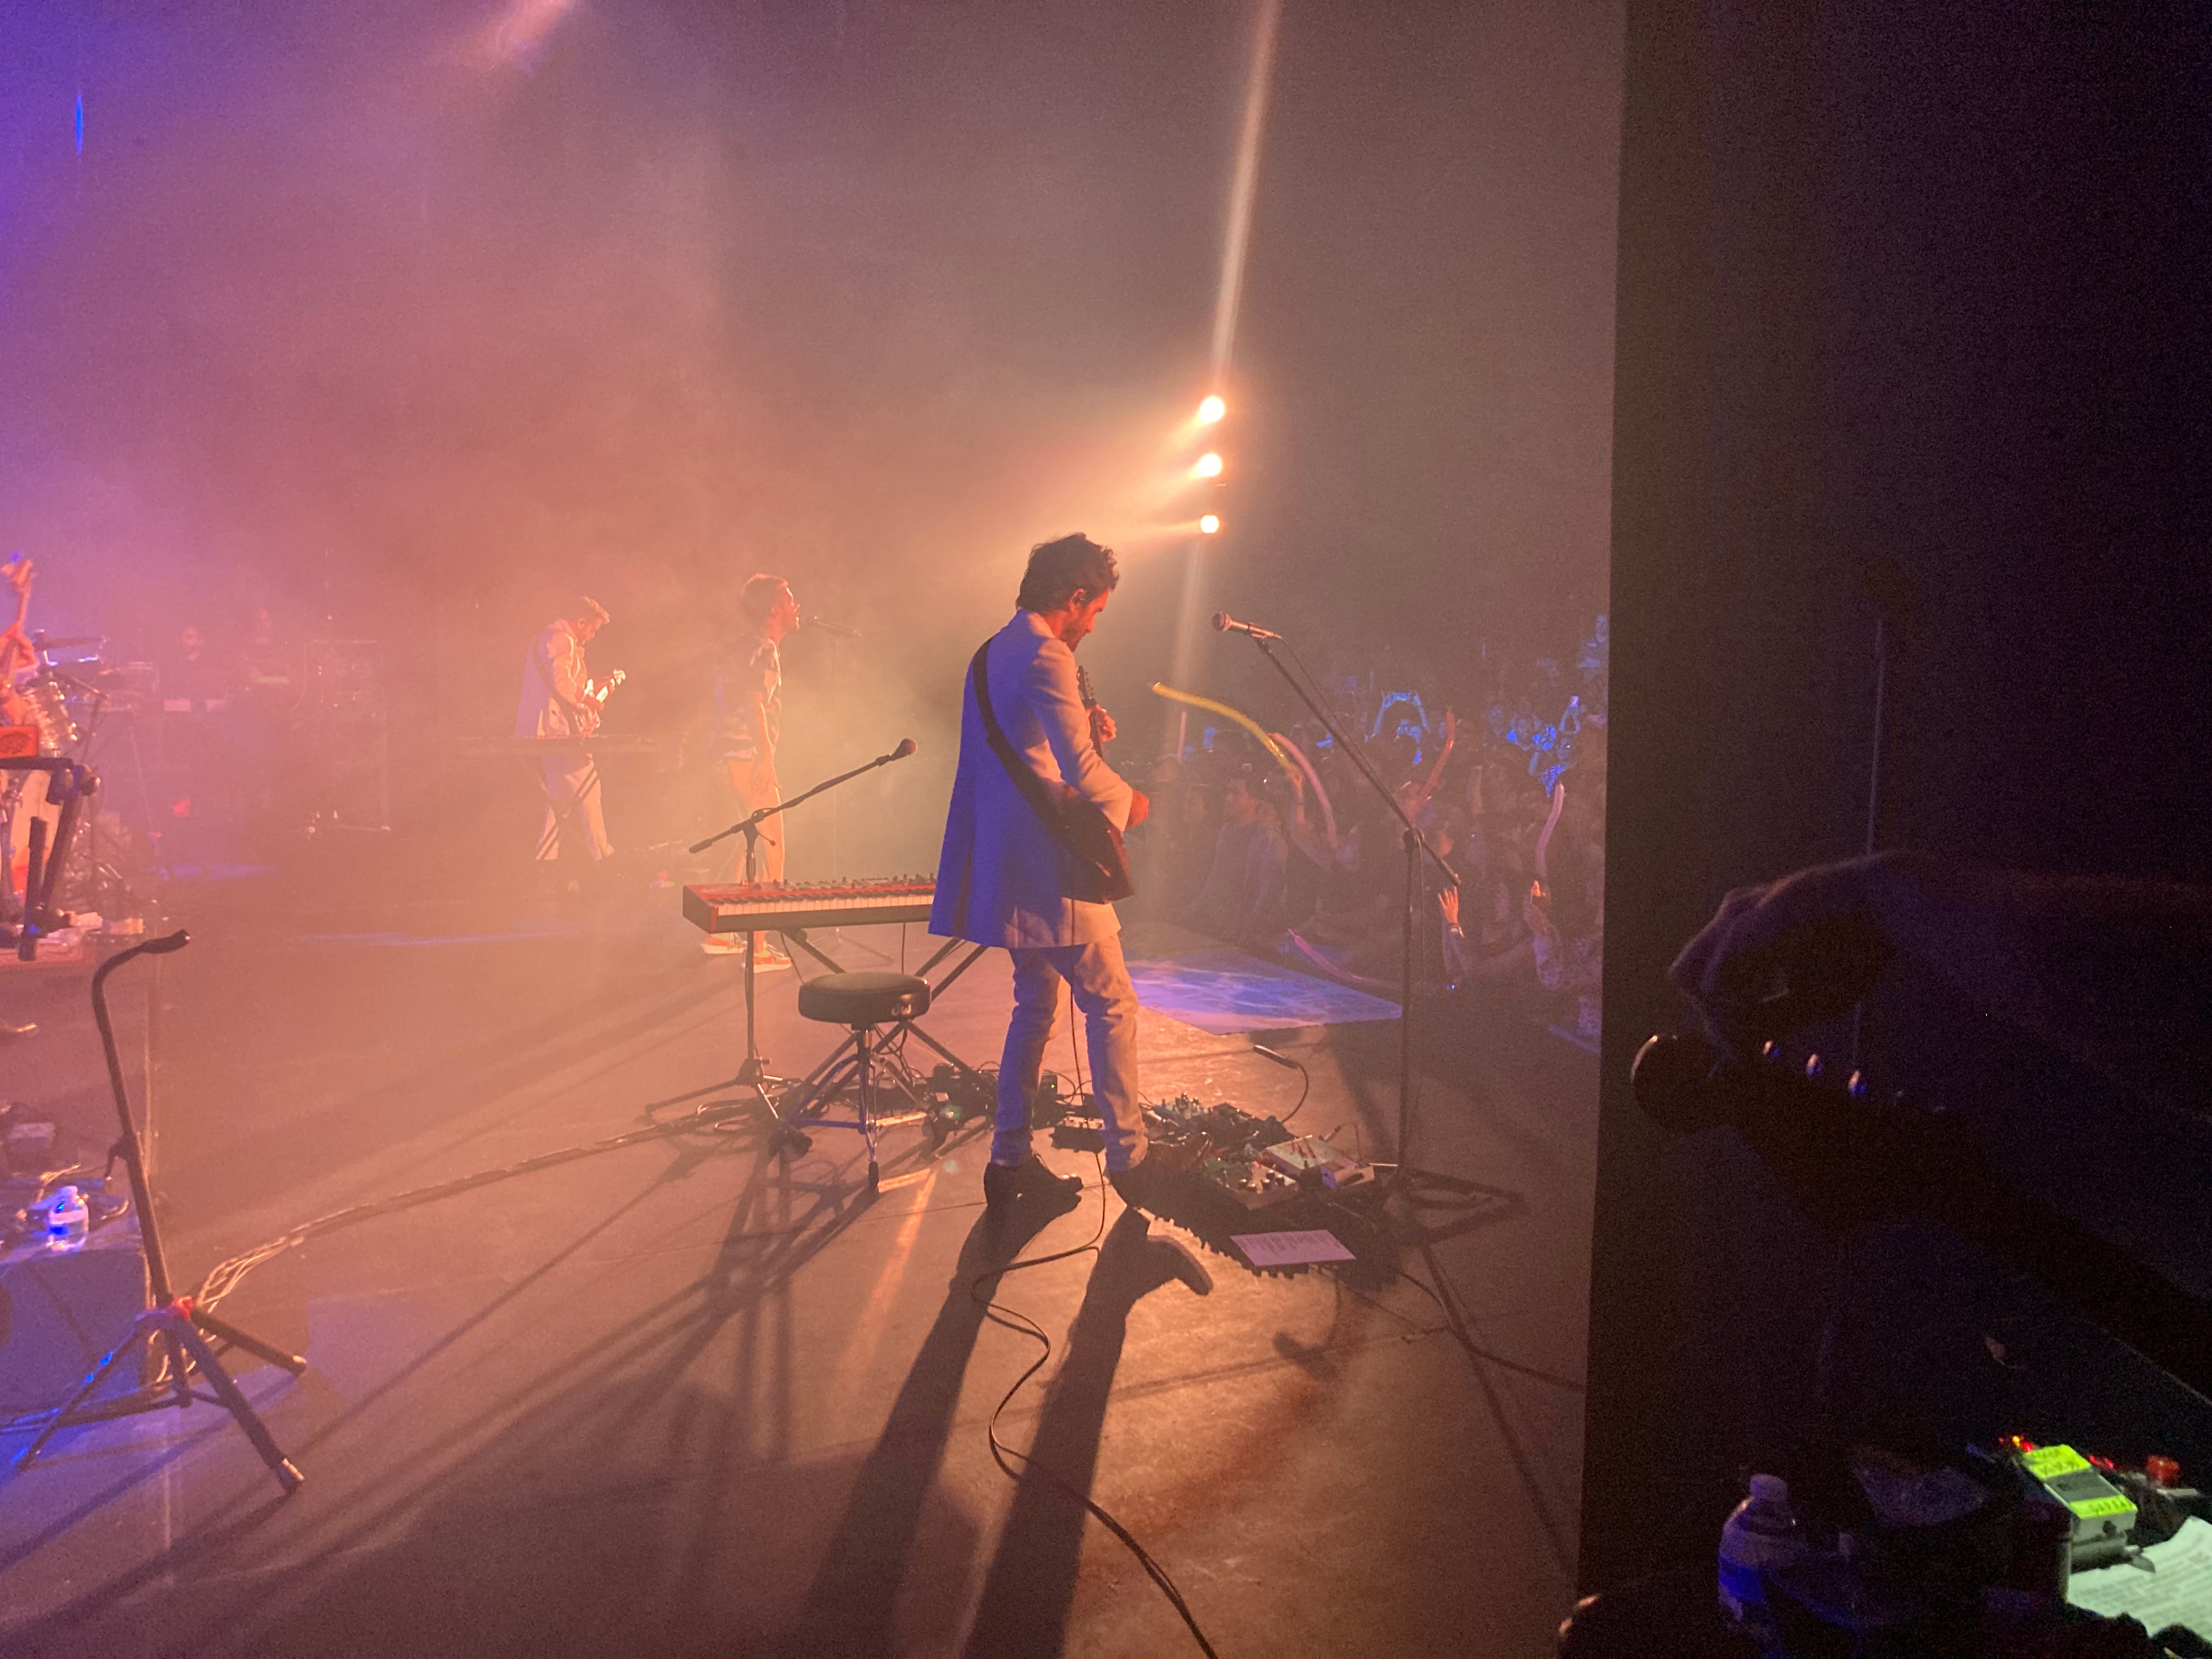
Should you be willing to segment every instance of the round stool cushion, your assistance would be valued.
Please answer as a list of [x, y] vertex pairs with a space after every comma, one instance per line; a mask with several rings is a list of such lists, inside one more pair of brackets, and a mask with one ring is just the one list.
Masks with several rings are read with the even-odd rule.
[[927, 1013], [930, 1005], [930, 987], [926, 979], [889, 972], [842, 972], [822, 975], [799, 986], [799, 1012], [808, 1019], [855, 1028]]

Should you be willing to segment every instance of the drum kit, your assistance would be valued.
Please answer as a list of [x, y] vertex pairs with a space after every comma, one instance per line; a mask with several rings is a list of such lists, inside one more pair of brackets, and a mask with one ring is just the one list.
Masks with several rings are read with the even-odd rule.
[[[17, 733], [35, 732], [35, 744], [18, 744], [26, 754], [86, 764], [112, 719], [159, 708], [155, 671], [145, 664], [111, 665], [105, 660], [103, 636], [59, 636], [28, 634], [30, 672], [13, 684], [12, 728]], [[54, 772], [11, 769], [0, 775], [0, 846], [5, 846], [8, 878], [0, 909], [12, 915], [28, 878], [33, 824], [44, 820], [49, 843], [58, 827], [59, 805], [50, 798]], [[88, 822], [91, 845], [58, 872], [64, 910], [114, 910], [122, 897], [122, 876], [102, 850], [103, 830]]]

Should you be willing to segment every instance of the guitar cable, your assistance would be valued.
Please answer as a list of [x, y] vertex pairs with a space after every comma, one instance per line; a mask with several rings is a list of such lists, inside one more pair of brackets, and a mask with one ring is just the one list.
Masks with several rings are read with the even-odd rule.
[[[1039, 1343], [1039, 1353], [1002, 1395], [987, 1424], [987, 1436], [994, 1462], [1009, 1479], [1018, 1482], [1023, 1474], [1007, 1461], [1018, 1459], [1024, 1469], [1036, 1471], [1099, 1522], [1127, 1548], [1185, 1625], [1206, 1659], [1219, 1658], [1172, 1577], [1127, 1528], [1101, 1504], [1044, 1463], [1003, 1442], [999, 1434], [1000, 1421], [1012, 1400], [1051, 1359], [1054, 1346], [1046, 1329], [1027, 1315], [1000, 1303], [988, 1290], [1012, 1273], [1098, 1252], [1107, 1228], [1108, 1188], [1102, 1153], [1093, 1153], [1100, 1196], [1097, 1223], [1090, 1239], [1081, 1244], [1031, 1257], [1021, 1257], [980, 1273], [970, 1282], [970, 1297], [994, 1323]], [[1082, 1058], [1071, 999], [1070, 1037], [1079, 1095], [1082, 1092]]]

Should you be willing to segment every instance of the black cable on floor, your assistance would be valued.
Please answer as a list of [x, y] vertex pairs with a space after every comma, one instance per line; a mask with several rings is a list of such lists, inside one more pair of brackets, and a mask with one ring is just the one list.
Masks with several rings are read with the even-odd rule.
[[1310, 1093], [1312, 1084], [1310, 1073], [1303, 1063], [1291, 1055], [1263, 1044], [1254, 1042], [1251, 1051], [1280, 1066], [1296, 1069], [1300, 1074], [1302, 1081], [1301, 1095], [1288, 1114], [1284, 1115], [1276, 1121], [1286, 1127], [1305, 1103]]
[[[1050, 1361], [1053, 1341], [1042, 1327], [1025, 1314], [1000, 1304], [985, 1290], [1014, 1272], [1097, 1252], [1107, 1230], [1108, 1187], [1102, 1154], [1093, 1153], [1100, 1196], [1098, 1219], [1091, 1238], [1083, 1244], [1032, 1257], [1020, 1258], [978, 1274], [970, 1285], [970, 1297], [994, 1323], [1040, 1343], [1040, 1353], [1006, 1391], [987, 1423], [987, 1435], [994, 1462], [1009, 1479], [1018, 1480], [1020, 1474], [1008, 1462], [1011, 1457], [1042, 1475], [1109, 1529], [1129, 1550], [1182, 1620], [1206, 1659], [1219, 1659], [1173, 1579], [1124, 1524], [1088, 1495], [1041, 1462], [1006, 1444], [997, 1432], [1003, 1413], [1018, 1393]], [[1079, 1095], [1082, 1083], [1080, 1048], [1071, 1008], [1070, 1035]]]
[[970, 1285], [970, 1296], [994, 1322], [1040, 1343], [1040, 1353], [1006, 1390], [987, 1424], [987, 1434], [994, 1461], [1009, 1479], [1018, 1480], [1021, 1474], [1006, 1460], [1012, 1458], [1044, 1476], [1105, 1527], [1123, 1543], [1176, 1611], [1207, 1659], [1219, 1659], [1174, 1580], [1127, 1528], [1090, 1496], [1038, 1460], [1005, 1443], [999, 1436], [998, 1426], [1004, 1412], [1024, 1387], [1049, 1362], [1054, 1343], [1041, 1325], [1024, 1313], [1000, 1304], [984, 1289], [1011, 1273], [1097, 1252], [1106, 1231], [1107, 1188], [1102, 1155], [1093, 1154], [1101, 1193], [1098, 1221], [1091, 1238], [1085, 1243], [1036, 1256], [1019, 1259], [978, 1274]]
[[[574, 1146], [388, 1198], [353, 1206], [305, 1223], [269, 1242], [219, 1264], [209, 1273], [193, 1295], [196, 1304], [208, 1310], [233, 1292], [252, 1269], [315, 1237], [379, 1216], [398, 1212], [492, 1183], [585, 1158], [702, 1128], [750, 1112], [750, 1103], [725, 1108], [702, 1106], [690, 1116], [626, 1132], [593, 1142]], [[713, 1093], [726, 1085], [698, 1092]]]

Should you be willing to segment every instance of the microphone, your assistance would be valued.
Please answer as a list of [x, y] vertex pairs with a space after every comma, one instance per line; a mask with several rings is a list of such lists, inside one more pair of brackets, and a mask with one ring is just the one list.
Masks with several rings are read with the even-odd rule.
[[1279, 634], [1252, 623], [1237, 620], [1225, 612], [1216, 612], [1212, 618], [1212, 625], [1216, 631], [1241, 633], [1259, 641], [1279, 641], [1282, 636]]
[[860, 630], [829, 621], [817, 616], [809, 615], [804, 618], [804, 626], [816, 629], [832, 635], [850, 638], [861, 638]]
[[187, 945], [190, 941], [188, 931], [180, 929], [170, 934], [149, 940], [141, 947], [145, 953], [156, 955], [171, 953]]
[[910, 757], [917, 751], [918, 744], [913, 738], [908, 738], [901, 740], [887, 758], [892, 761], [901, 760]]

